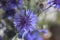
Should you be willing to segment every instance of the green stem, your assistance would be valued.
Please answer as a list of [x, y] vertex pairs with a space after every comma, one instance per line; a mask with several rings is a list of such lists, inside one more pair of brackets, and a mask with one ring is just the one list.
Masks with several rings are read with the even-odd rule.
[[30, 0], [27, 0], [27, 8], [30, 9]]

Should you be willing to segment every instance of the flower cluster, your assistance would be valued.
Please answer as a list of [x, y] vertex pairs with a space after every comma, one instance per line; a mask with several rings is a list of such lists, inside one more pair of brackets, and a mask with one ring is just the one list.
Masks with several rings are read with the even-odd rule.
[[47, 3], [51, 5], [49, 6], [53, 6], [59, 10], [60, 10], [60, 0], [47, 0]]
[[1, 8], [6, 12], [3, 14], [3, 18], [9, 18], [9, 19], [15, 14], [15, 10], [16, 10], [18, 6], [22, 6], [22, 0], [0, 0], [0, 5], [1, 3], [0, 8]]
[[[27, 8], [28, 9], [23, 9], [21, 8], [19, 11], [18, 7], [22, 7], [22, 1], [23, 0], [0, 0], [0, 5], [1, 3], [0, 8], [4, 9], [5, 13], [4, 12], [3, 18], [8, 18], [9, 20], [12, 16], [13, 17], [13, 21], [12, 21], [14, 26], [16, 29], [18, 33], [18, 37], [21, 38], [24, 36], [24, 39], [27, 40], [43, 40], [40, 35], [40, 31], [41, 30], [35, 30], [37, 21], [37, 17], [32, 10]], [[58, 8], [59, 10], [60, 6], [60, 1], [58, 0], [54, 0], [50, 1], [52, 0], [46, 0], [49, 2], [47, 3], [51, 5], [49, 6], [53, 6]], [[48, 31], [46, 30], [45, 30], [43, 30], [41, 31], [45, 36]], [[38, 5], [42, 7], [39, 8], [43, 9], [44, 5], [42, 4]], [[23, 34], [26, 33], [25, 35]], [[17, 8], [17, 12], [16, 10]], [[30, 0], [28, 0], [28, 1], [29, 1]], [[25, 7], [25, 6], [24, 5], [24, 7]]]
[[15, 9], [11, 9], [9, 10], [5, 10], [5, 14], [4, 12], [3, 17], [4, 19], [7, 18], [9, 19], [14, 16], [15, 12], [16, 12]]
[[34, 30], [36, 31], [28, 32], [25, 36], [25, 40], [43, 40], [41, 36], [40, 37], [40, 32], [38, 30]]
[[8, 8], [6, 7], [12, 8], [13, 7], [14, 9], [14, 6], [22, 5], [22, 0], [0, 0], [1, 7], [0, 5], [0, 7], [3, 8]]

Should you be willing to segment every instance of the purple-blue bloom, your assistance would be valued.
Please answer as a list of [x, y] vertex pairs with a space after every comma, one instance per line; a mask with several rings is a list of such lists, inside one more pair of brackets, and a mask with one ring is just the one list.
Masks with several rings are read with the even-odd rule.
[[16, 12], [16, 10], [14, 9], [8, 9], [10, 10], [5, 10], [5, 13], [3, 15], [3, 19], [8, 18], [9, 19], [14, 16], [14, 15]]
[[3, 15], [3, 18], [6, 18], [11, 19], [12, 17], [12, 15], [13, 17], [16, 11], [17, 7], [17, 6], [13, 4], [7, 3], [9, 4], [7, 4], [1, 7], [5, 10], [3, 11], [5, 11]]
[[43, 35], [46, 36], [48, 32], [48, 30], [47, 29], [43, 29], [42, 32]]
[[5, 13], [3, 14], [3, 18], [9, 18], [7, 19], [11, 20], [15, 13], [15, 9], [16, 10], [18, 5], [22, 6], [20, 5], [22, 5], [22, 0], [0, 0], [1, 4], [1, 6], [0, 7], [4, 9]]
[[[16, 6], [22, 6], [22, 0], [0, 0], [1, 5], [0, 8], [8, 9], [8, 8], [10, 9], [10, 8], [15, 8]], [[8, 6], [9, 6], [9, 7]], [[8, 8], [7, 8], [8, 7]]]
[[0, 35], [0, 40], [2, 40], [2, 37]]
[[9, 0], [8, 2], [12, 4], [18, 5], [22, 5], [22, 0]]
[[34, 30], [36, 31], [29, 32], [26, 34], [24, 39], [27, 40], [42, 40], [42, 36], [41, 38], [40, 33], [38, 30]]
[[13, 4], [8, 4], [4, 7], [2, 8], [5, 10], [16, 9], [17, 9], [17, 6]]
[[22, 0], [18, 0], [18, 6], [22, 6], [23, 5], [23, 1]]
[[56, 8], [60, 10], [60, 0], [47, 0], [47, 3], [51, 5], [49, 6], [54, 6]]
[[[10, 3], [7, 1], [7, 2], [6, 1], [2, 1], [0, 8], [4, 9], [4, 10], [17, 9], [17, 6], [15, 4]], [[5, 3], [6, 2], [6, 3]]]
[[22, 30], [29, 31], [33, 31], [34, 27], [35, 29], [36, 23], [37, 21], [36, 16], [31, 10], [27, 9], [26, 10], [22, 9], [21, 11], [20, 9], [20, 12], [15, 14], [13, 24], [14, 22], [14, 25], [18, 32], [20, 32]]

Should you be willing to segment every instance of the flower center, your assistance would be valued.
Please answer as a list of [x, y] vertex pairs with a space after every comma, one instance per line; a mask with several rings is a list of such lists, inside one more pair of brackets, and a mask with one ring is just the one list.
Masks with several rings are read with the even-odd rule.
[[24, 24], [22, 25], [26, 24], [26, 20], [24, 19], [22, 19], [21, 22], [21, 24]]
[[30, 24], [30, 22], [29, 18], [25, 17], [22, 17], [20, 22], [21, 24], [21, 26], [26, 26]]

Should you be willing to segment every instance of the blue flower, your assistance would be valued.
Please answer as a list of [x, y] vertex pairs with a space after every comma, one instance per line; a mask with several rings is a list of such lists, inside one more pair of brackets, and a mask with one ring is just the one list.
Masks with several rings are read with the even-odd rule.
[[38, 30], [34, 30], [36, 31], [29, 32], [26, 34], [24, 39], [27, 40], [42, 40], [42, 36], [41, 38], [40, 33]]
[[46, 36], [48, 32], [48, 30], [47, 29], [43, 29], [42, 32], [44, 36]]
[[8, 18], [10, 21], [14, 15], [16, 11], [15, 10], [17, 9], [17, 5], [15, 4], [14, 4], [16, 0], [2, 0], [0, 1], [2, 5], [1, 7], [4, 9], [5, 13], [3, 14], [3, 18]]
[[22, 0], [9, 0], [9, 3], [17, 5], [20, 4], [18, 5], [22, 5]]
[[8, 0], [9, 3], [14, 4], [16, 5], [18, 2], [18, 0]]
[[22, 6], [22, 0], [0, 0], [1, 5], [0, 8], [6, 9], [10, 8], [8, 9], [13, 8], [14, 8], [19, 5]]
[[13, 17], [16, 12], [15, 9], [8, 9], [10, 10], [5, 10], [5, 13], [3, 15], [3, 19], [7, 18], [10, 19]]
[[22, 6], [23, 5], [23, 1], [22, 0], [18, 0], [18, 6]]
[[13, 4], [9, 4], [11, 3], [8, 4], [4, 6], [1, 7], [5, 10], [16, 9], [17, 9], [17, 6]]
[[8, 18], [9, 16], [9, 19], [12, 15], [13, 17], [16, 12], [17, 6], [16, 6], [13, 4], [8, 4], [5, 6], [3, 6], [3, 8], [5, 12], [3, 15], [3, 18]]
[[54, 6], [56, 8], [60, 10], [60, 0], [47, 0], [47, 3], [51, 5], [49, 6]]
[[15, 14], [13, 24], [14, 22], [14, 25], [18, 32], [23, 29], [24, 30], [29, 31], [33, 31], [34, 27], [35, 28], [37, 20], [36, 17], [35, 13], [34, 15], [33, 12], [30, 10], [29, 9], [25, 10], [21, 9], [23, 10], [20, 10], [20, 12]]
[[0, 40], [2, 40], [2, 37], [0, 35]]

